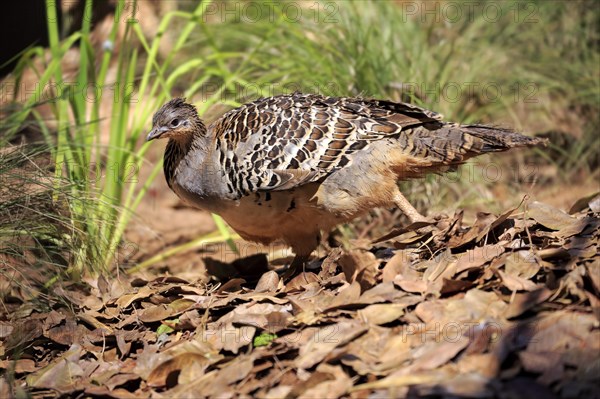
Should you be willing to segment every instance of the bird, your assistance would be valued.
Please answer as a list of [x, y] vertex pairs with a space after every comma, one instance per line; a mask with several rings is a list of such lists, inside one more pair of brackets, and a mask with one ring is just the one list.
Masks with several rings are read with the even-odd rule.
[[153, 115], [152, 128], [145, 140], [168, 139], [164, 155], [164, 174], [169, 188], [188, 205], [220, 215], [243, 239], [264, 244], [282, 240], [295, 254], [289, 270], [304, 266], [320, 242], [321, 234], [362, 215], [373, 208], [397, 206], [412, 222], [428, 220], [409, 203], [399, 189], [398, 182], [422, 177], [430, 173], [442, 173], [455, 168], [470, 158], [486, 153], [545, 144], [544, 139], [524, 135], [509, 129], [478, 124], [462, 124], [444, 121], [442, 115], [413, 104], [359, 97], [334, 97], [296, 92], [254, 100], [226, 113], [207, 127], [198, 114], [197, 109], [183, 98], [175, 98], [167, 102]]

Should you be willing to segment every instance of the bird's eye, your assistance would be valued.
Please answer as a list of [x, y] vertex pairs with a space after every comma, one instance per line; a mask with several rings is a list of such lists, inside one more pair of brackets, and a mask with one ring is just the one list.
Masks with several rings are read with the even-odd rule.
[[177, 127], [179, 125], [180, 121], [180, 120], [176, 118], [172, 120], [170, 124], [171, 124], [172, 127]]

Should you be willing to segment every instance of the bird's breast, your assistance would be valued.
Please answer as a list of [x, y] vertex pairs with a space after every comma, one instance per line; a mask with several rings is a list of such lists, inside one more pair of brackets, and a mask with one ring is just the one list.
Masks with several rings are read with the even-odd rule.
[[213, 211], [223, 217], [228, 224], [245, 239], [266, 244], [279, 239], [283, 239], [288, 242], [292, 242], [295, 236], [313, 236], [322, 230], [328, 230], [343, 221], [336, 215], [328, 211], [318, 204], [314, 197], [319, 184], [309, 184], [293, 190], [275, 191], [261, 191], [245, 196], [238, 200], [224, 200], [217, 204], [214, 204]]

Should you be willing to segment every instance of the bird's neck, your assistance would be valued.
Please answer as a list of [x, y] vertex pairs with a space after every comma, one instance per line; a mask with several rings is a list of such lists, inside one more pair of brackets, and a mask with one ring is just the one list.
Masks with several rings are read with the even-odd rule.
[[183, 153], [187, 153], [191, 148], [200, 144], [205, 140], [203, 140], [207, 135], [207, 131], [206, 127], [200, 118], [197, 117], [192, 120], [192, 125], [188, 131], [184, 133], [181, 133], [176, 136], [169, 139], [169, 145], [178, 145], [183, 152]]
[[188, 134], [180, 134], [175, 137], [170, 138], [167, 145], [164, 156], [164, 172], [168, 184], [171, 185], [171, 181], [174, 177], [176, 171], [180, 163], [186, 156], [189, 152], [195, 149], [203, 149], [207, 136], [207, 131], [203, 122], [199, 120], [194, 121], [194, 127], [190, 130]]
[[179, 154], [187, 154], [192, 147], [194, 140], [194, 136], [191, 132], [189, 135], [180, 135], [175, 138], [169, 138], [168, 145], [167, 143], [167, 148], [171, 148]]

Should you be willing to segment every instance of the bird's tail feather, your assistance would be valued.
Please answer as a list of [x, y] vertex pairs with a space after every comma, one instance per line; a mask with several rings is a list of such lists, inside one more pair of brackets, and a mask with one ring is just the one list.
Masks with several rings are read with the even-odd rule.
[[529, 147], [539, 145], [546, 145], [547, 140], [523, 135], [508, 129], [479, 125], [447, 125], [435, 131], [435, 135], [425, 130], [415, 133], [414, 140], [413, 155], [430, 159], [436, 164], [450, 165], [463, 163], [469, 158], [489, 152], [499, 152], [518, 147]]
[[478, 154], [489, 152], [503, 151], [518, 147], [528, 147], [547, 144], [547, 139], [538, 138], [524, 135], [508, 129], [479, 125], [464, 125], [459, 128], [467, 135], [473, 137], [476, 144], [473, 149]]
[[465, 162], [470, 158], [489, 152], [499, 152], [519, 147], [528, 147], [547, 144], [547, 140], [523, 135], [508, 129], [479, 125], [469, 125], [447, 124], [432, 131], [426, 128], [413, 131], [411, 135], [411, 139], [406, 141], [411, 143], [410, 148], [405, 149], [411, 157], [402, 157], [393, 168], [401, 179], [419, 178], [429, 173], [443, 173], [454, 169]]

